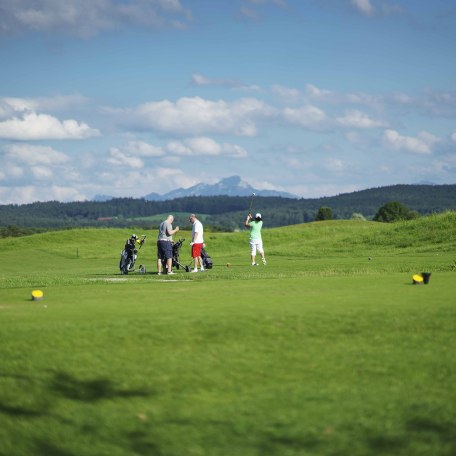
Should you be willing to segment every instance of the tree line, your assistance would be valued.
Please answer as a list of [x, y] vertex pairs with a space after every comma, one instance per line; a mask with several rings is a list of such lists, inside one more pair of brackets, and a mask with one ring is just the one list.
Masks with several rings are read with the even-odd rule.
[[[230, 231], [242, 228], [250, 203], [250, 197], [237, 197], [221, 196], [199, 197], [194, 196], [165, 201], [147, 201], [143, 199], [127, 198], [117, 198], [102, 202], [86, 201], [65, 203], [56, 201], [41, 202], [19, 205], [0, 205], [0, 237], [9, 232], [25, 230], [58, 229], [73, 227], [137, 227], [147, 229], [151, 228], [151, 222], [147, 217], [171, 213], [176, 214], [176, 224], [187, 225], [187, 214], [194, 213], [204, 216], [205, 224], [209, 229]], [[321, 208], [330, 208], [332, 219], [345, 219], [358, 218], [372, 220], [382, 206], [390, 202], [399, 202], [404, 205], [417, 216], [437, 212], [456, 209], [456, 185], [397, 185], [385, 187], [375, 188], [335, 196], [310, 199], [293, 199], [278, 197], [255, 197], [253, 205], [254, 212], [261, 212], [268, 228], [310, 222], [318, 219]]]

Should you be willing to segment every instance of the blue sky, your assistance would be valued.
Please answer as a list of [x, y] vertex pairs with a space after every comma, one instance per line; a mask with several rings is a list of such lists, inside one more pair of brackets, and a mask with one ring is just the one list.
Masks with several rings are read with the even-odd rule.
[[257, 188], [283, 190], [306, 198], [330, 195], [386, 185], [427, 181], [442, 185], [456, 182], [456, 2], [439, 0], [14, 0], [0, 0], [0, 204], [55, 200], [66, 201], [90, 199], [97, 194], [140, 197], [152, 192], [162, 193], [201, 182], [212, 183], [234, 174]]

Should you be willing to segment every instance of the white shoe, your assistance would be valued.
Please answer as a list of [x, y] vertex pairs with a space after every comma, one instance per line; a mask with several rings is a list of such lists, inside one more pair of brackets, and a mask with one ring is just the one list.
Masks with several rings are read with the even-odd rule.
[[198, 268], [197, 270], [196, 268], [190, 271], [192, 273], [197, 273], [198, 272]]
[[175, 272], [171, 271], [170, 271], [166, 274], [169, 275], [175, 274]]
[[201, 267], [200, 272], [204, 272], [205, 270], [206, 269], [202, 268]]
[[160, 272], [158, 272], [157, 275], [162, 275], [162, 273]]
[[264, 266], [266, 266], [267, 263], [266, 260], [263, 259], [262, 261]]
[[252, 263], [252, 266], [258, 266], [258, 264], [256, 263]]

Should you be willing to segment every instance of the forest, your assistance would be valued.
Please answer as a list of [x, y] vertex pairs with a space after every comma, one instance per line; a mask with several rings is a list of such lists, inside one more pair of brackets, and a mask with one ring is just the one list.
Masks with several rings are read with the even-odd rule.
[[[164, 201], [147, 201], [143, 199], [119, 198], [101, 202], [88, 201], [72, 202], [49, 201], [18, 205], [0, 205], [0, 236], [13, 232], [19, 235], [51, 229], [63, 229], [77, 227], [126, 227], [146, 229], [155, 228], [160, 219], [170, 213], [175, 215], [175, 223], [184, 227], [188, 225], [188, 214], [195, 213], [203, 220], [208, 229], [220, 231], [232, 231], [242, 228], [250, 203], [250, 197], [208, 196], [210, 197], [187, 197]], [[265, 227], [277, 227], [315, 221], [320, 207], [330, 207], [333, 219], [350, 219], [356, 217], [372, 220], [380, 207], [388, 202], [397, 201], [403, 204], [420, 215], [442, 212], [448, 210], [456, 210], [456, 184], [451, 185], [398, 185], [374, 188], [328, 197], [308, 199], [296, 199], [276, 197], [255, 197], [253, 204], [253, 212], [262, 212]]]

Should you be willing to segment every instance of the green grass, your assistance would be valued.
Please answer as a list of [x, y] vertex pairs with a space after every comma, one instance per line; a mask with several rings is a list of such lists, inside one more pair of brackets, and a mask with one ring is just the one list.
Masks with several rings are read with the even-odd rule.
[[[179, 273], [169, 278], [153, 274], [155, 232], [150, 234], [140, 254], [150, 273], [120, 276], [117, 267], [120, 250], [129, 234], [126, 230], [75, 230], [0, 241], [0, 254], [5, 266], [0, 276], [0, 455], [324, 455], [453, 455], [456, 450], [455, 294], [456, 216], [452, 213], [391, 225], [362, 222], [325, 222], [264, 231], [269, 266], [253, 268], [249, 265], [247, 233], [209, 233], [205, 242], [215, 262], [214, 269], [204, 274]], [[429, 285], [412, 286], [411, 275], [426, 269], [433, 273]], [[44, 300], [31, 302], [30, 293], [36, 287], [45, 292]], [[188, 260], [188, 252], [183, 249], [180, 256]]]

